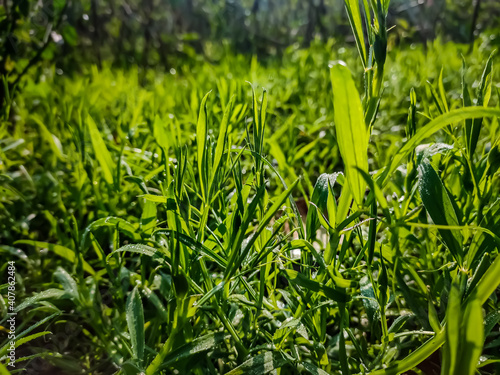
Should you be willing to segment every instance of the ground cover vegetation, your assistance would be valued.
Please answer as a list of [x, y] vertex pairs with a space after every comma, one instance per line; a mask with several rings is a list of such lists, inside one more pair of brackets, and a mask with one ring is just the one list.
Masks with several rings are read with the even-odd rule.
[[[307, 49], [293, 44], [283, 49], [281, 58], [262, 59], [225, 50], [217, 64], [198, 58], [195, 64], [181, 61], [169, 70], [133, 67], [122, 70], [103, 60], [102, 65], [82, 65], [76, 74], [63, 73], [52, 63], [24, 73], [16, 84], [4, 76], [0, 134], [0, 250], [3, 275], [9, 261], [16, 260], [17, 368], [11, 373], [174, 374], [494, 374], [499, 372], [500, 324], [499, 280], [500, 268], [500, 174], [499, 83], [494, 50], [495, 33], [481, 35], [473, 44], [461, 45], [439, 39], [421, 44], [395, 46], [388, 23], [389, 1], [345, 1], [345, 7], [353, 43], [313, 40]], [[8, 330], [1, 330], [0, 373], [7, 373]], [[1, 298], [2, 327], [7, 326], [8, 299]], [[9, 285], [1, 280], [2, 295]]]

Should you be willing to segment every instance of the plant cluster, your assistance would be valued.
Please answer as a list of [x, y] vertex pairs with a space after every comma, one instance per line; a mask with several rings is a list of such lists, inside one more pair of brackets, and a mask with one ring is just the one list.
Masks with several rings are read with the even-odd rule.
[[[479, 41], [465, 59], [460, 56], [460, 45], [433, 43], [423, 49], [391, 50], [387, 27], [388, 1], [345, 1], [357, 50], [314, 43], [306, 51], [290, 47], [280, 63], [260, 64], [257, 60], [229, 54], [222, 65], [180, 66], [166, 75], [150, 70], [142, 80], [138, 71], [91, 67], [85, 74], [67, 78], [47, 69], [39, 82], [27, 75], [22, 91], [7, 93], [0, 128], [0, 250], [3, 259], [16, 259], [18, 291], [17, 363], [29, 372], [38, 374], [59, 369], [65, 373], [126, 374], [336, 374], [494, 374], [500, 363], [499, 247], [500, 243], [500, 142], [498, 90], [494, 83], [493, 58]], [[9, 343], [1, 341], [0, 358], [5, 356]], [[3, 317], [8, 308], [3, 297], [0, 302]]]

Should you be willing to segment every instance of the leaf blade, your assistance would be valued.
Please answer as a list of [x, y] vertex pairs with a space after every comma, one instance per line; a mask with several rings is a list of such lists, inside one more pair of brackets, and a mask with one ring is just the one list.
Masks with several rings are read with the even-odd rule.
[[145, 342], [144, 323], [144, 314], [142, 302], [137, 285], [127, 298], [126, 309], [126, 319], [132, 345], [132, 350], [135, 358], [138, 359], [139, 363], [142, 363], [144, 355]]
[[114, 181], [113, 176], [115, 175], [114, 170], [115, 169], [113, 161], [111, 155], [108, 150], [97, 126], [95, 122], [89, 114], [87, 117], [87, 124], [91, 141], [94, 151], [97, 160], [101, 168], [105, 181], [110, 185], [112, 185]]
[[365, 189], [365, 181], [359, 173], [357, 169], [368, 172], [368, 164], [367, 151], [369, 138], [368, 131], [365, 124], [363, 112], [360, 99], [349, 69], [341, 63], [337, 63], [331, 67], [330, 74], [332, 83], [335, 127], [339, 149], [345, 166], [345, 171], [347, 180], [354, 199], [358, 205], [362, 205]]

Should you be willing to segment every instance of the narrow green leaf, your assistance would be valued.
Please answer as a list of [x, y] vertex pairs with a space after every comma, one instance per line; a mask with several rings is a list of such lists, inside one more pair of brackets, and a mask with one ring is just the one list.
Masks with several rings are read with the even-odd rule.
[[205, 198], [207, 193], [206, 189], [208, 181], [207, 180], [208, 176], [207, 155], [207, 138], [208, 126], [207, 111], [206, 102], [210, 92], [208, 92], [202, 100], [199, 111], [196, 134], [197, 140], [198, 172], [200, 179], [200, 184], [203, 198]]
[[[41, 137], [48, 143], [53, 152], [61, 161], [64, 157], [60, 140], [56, 136], [50, 132], [43, 122], [43, 119], [39, 115], [35, 114], [30, 117], [38, 124], [40, 129], [39, 133]], [[5, 152], [5, 147], [4, 150]]]
[[359, 4], [359, 0], [345, 0], [345, 5], [348, 17], [354, 36], [357, 48], [364, 68], [366, 69], [367, 65], [367, 56], [366, 47], [364, 39], [364, 35], [361, 18], [361, 14]]
[[477, 365], [483, 349], [484, 337], [483, 315], [482, 310], [482, 304], [476, 295], [472, 295], [467, 304], [462, 322], [464, 325], [463, 329], [464, 331], [461, 338], [462, 348], [459, 365], [456, 370], [455, 374], [460, 375], [475, 375]]
[[166, 125], [160, 118], [157, 114], [153, 124], [153, 133], [156, 141], [161, 148], [164, 152], [166, 157], [168, 157], [168, 151], [170, 146], [169, 137], [169, 131]]
[[[333, 186], [339, 173], [328, 174], [324, 173], [318, 177], [311, 198], [311, 202], [314, 203], [321, 212], [325, 210], [328, 201], [329, 195], [329, 185]], [[316, 232], [320, 226], [317, 210], [313, 209], [309, 209], [307, 214], [306, 223], [306, 233], [308, 241], [314, 241], [316, 237]]]
[[469, 118], [477, 118], [491, 116], [500, 117], [500, 109], [496, 108], [467, 107], [465, 108], [453, 110], [443, 115], [438, 116], [422, 128], [419, 129], [413, 137], [409, 139], [405, 145], [393, 156], [390, 162], [379, 176], [376, 182], [379, 182], [379, 186], [383, 187], [388, 182], [389, 177], [408, 156], [422, 141], [447, 125], [451, 123], [462, 121]]
[[7, 369], [1, 362], [0, 364], [0, 375], [9, 375], [11, 374], [9, 370], [7, 370]]
[[306, 276], [296, 271], [288, 269], [284, 269], [285, 272], [289, 281], [298, 285], [310, 291], [319, 293], [325, 297], [340, 303], [344, 303], [349, 301], [350, 297], [345, 291], [339, 288], [335, 288], [329, 287], [322, 283], [310, 279]]
[[65, 269], [59, 266], [54, 273], [55, 278], [62, 286], [64, 290], [76, 300], [80, 299], [79, 298], [79, 289], [77, 283]]
[[195, 356], [200, 353], [205, 353], [209, 351], [213, 350], [220, 346], [224, 344], [224, 340], [230, 336], [226, 335], [222, 332], [218, 332], [216, 333], [211, 333], [200, 337], [174, 350], [165, 357], [160, 368], [164, 369], [171, 365], [175, 364], [182, 360]]
[[147, 237], [151, 235], [156, 226], [157, 214], [156, 203], [146, 200], [141, 218], [140, 224], [142, 233]]
[[445, 329], [446, 333], [446, 341], [443, 352], [443, 365], [441, 373], [442, 375], [455, 374], [455, 371], [460, 355], [459, 351], [460, 343], [461, 326], [463, 318], [463, 312], [461, 304], [461, 296], [459, 286], [457, 282], [452, 284], [449, 296], [447, 310], [446, 314], [447, 320]]
[[159, 195], [145, 194], [141, 194], [143, 195], [139, 195], [138, 198], [143, 198], [147, 201], [158, 203], [167, 203], [168, 201], [168, 197]]
[[[386, 213], [389, 208], [387, 203], [387, 199], [378, 185], [376, 181], [375, 182], [371, 175], [363, 171], [358, 170], [360, 174], [361, 174], [368, 185], [370, 190], [374, 193], [377, 202], [383, 210], [387, 210], [385, 211]], [[389, 215], [386, 216], [389, 217]]]
[[458, 283], [454, 283], [450, 294], [447, 311], [446, 336], [447, 340], [444, 348], [443, 367], [441, 373], [443, 375], [471, 375], [475, 374], [477, 364], [482, 351], [484, 339], [484, 333], [482, 309], [482, 303], [479, 299], [477, 293], [473, 293], [466, 301], [465, 306], [461, 305], [461, 296]]
[[15, 312], [18, 312], [41, 301], [44, 301], [50, 299], [54, 299], [58, 300], [63, 299], [70, 299], [72, 296], [65, 291], [60, 289], [51, 288], [38, 293], [37, 293], [30, 297], [24, 299], [23, 302], [16, 306]]
[[227, 265], [227, 261], [218, 254], [192, 238], [182, 233], [173, 230], [167, 229], [160, 229], [156, 231], [155, 230], [155, 234], [163, 234], [169, 237], [173, 236], [177, 239], [182, 243], [192, 250], [206, 256], [215, 262], [224, 269], [225, 269]]
[[[477, 106], [482, 106], [487, 107], [491, 96], [492, 78], [492, 59], [493, 55], [492, 53], [486, 63], [477, 92]], [[477, 118], [472, 121], [468, 120], [465, 124], [465, 136], [467, 151], [471, 157], [474, 153], [478, 142], [483, 120], [482, 118]], [[463, 70], [462, 84], [464, 105], [470, 105], [471, 101], [469, 92], [465, 83], [465, 62], [463, 62]]]
[[417, 99], [415, 91], [413, 87], [412, 87], [410, 91], [410, 106], [408, 110], [408, 116], [406, 128], [406, 135], [408, 139], [412, 137], [415, 134], [416, 130], [416, 111]]
[[126, 318], [132, 346], [132, 350], [135, 358], [138, 359], [139, 363], [142, 363], [144, 355], [145, 342], [144, 323], [144, 315], [142, 301], [137, 286], [136, 286], [127, 298], [126, 309]]
[[272, 352], [267, 352], [257, 355], [246, 361], [236, 368], [226, 373], [226, 375], [264, 375], [273, 372], [287, 364], [289, 362], [281, 354]]
[[203, 297], [198, 300], [196, 304], [196, 308], [198, 308], [202, 306], [207, 302], [217, 293], [223, 289], [225, 285], [225, 281], [222, 281], [214, 287], [208, 292], [203, 295]]
[[493, 73], [493, 59], [494, 51], [489, 57], [484, 68], [481, 79], [480, 84], [478, 88], [478, 105], [481, 106], [487, 107], [488, 104], [491, 97]]
[[101, 227], [108, 226], [116, 227], [118, 231], [123, 233], [133, 240], [139, 242], [141, 238], [135, 225], [121, 218], [109, 216], [109, 217], [99, 219], [95, 221], [88, 225], [83, 234], [81, 240], [80, 246], [83, 250], [89, 245], [88, 238], [91, 232]]
[[[477, 298], [482, 304], [493, 294], [500, 283], [500, 279], [498, 276], [500, 273], [500, 254], [497, 254], [495, 259], [483, 276], [480, 280], [475, 289], [473, 289], [477, 291]], [[497, 247], [499, 246], [497, 242]]]
[[491, 263], [491, 258], [490, 253], [485, 253], [480, 260], [475, 270], [474, 271], [472, 278], [468, 279], [466, 291], [466, 295], [469, 295], [471, 290], [475, 290], [474, 289], [479, 281], [481, 279]]
[[442, 328], [439, 319], [438, 315], [432, 300], [432, 294], [431, 296], [429, 292], [428, 295], [428, 311], [429, 323], [431, 327], [435, 332], [439, 332]]
[[313, 364], [308, 362], [303, 362], [301, 363], [305, 370], [312, 375], [329, 375], [329, 373], [325, 371]]
[[427, 82], [428, 86], [431, 93], [432, 98], [438, 110], [441, 115], [446, 113], [448, 111], [446, 111], [439, 95], [433, 85], [428, 81]]
[[108, 254], [105, 261], [109, 262], [109, 260], [114, 254], [124, 252], [129, 252], [148, 256], [153, 258], [161, 263], [164, 263], [163, 255], [158, 251], [156, 249], [146, 245], [140, 244], [128, 244], [117, 249]]
[[260, 128], [259, 132], [260, 136], [259, 144], [261, 149], [257, 151], [261, 154], [262, 154], [263, 150], [264, 140], [264, 133], [266, 117], [267, 109], [268, 98], [267, 97], [267, 91], [264, 87], [263, 91], [260, 110], [259, 123]]
[[339, 198], [336, 216], [335, 221], [339, 228], [343, 222], [348, 218], [347, 216], [353, 199], [350, 187], [346, 182], [343, 186], [341, 194]]
[[280, 325], [279, 329], [276, 330], [273, 336], [273, 342], [277, 348], [280, 348], [282, 344], [286, 339], [289, 335], [296, 331], [308, 340], [307, 330], [306, 332], [304, 325], [302, 324], [300, 319], [292, 318], [288, 318], [284, 323]]
[[375, 321], [376, 315], [379, 307], [372, 284], [367, 275], [360, 280], [360, 293], [363, 298], [362, 301], [367, 314], [368, 319], [371, 325]]
[[147, 299], [155, 308], [155, 314], [160, 317], [160, 321], [167, 322], [169, 321], [169, 316], [165, 307], [162, 301], [155, 292], [144, 286], [142, 287], [143, 295], [143, 296], [147, 298]]
[[[495, 247], [495, 242], [493, 237], [489, 234], [483, 231], [477, 231], [472, 240], [467, 256], [467, 263], [468, 267], [473, 267], [476, 262], [482, 257], [484, 253], [492, 251]], [[480, 224], [481, 227], [488, 229], [498, 236], [500, 237], [500, 199], [497, 199], [493, 205], [488, 210], [484, 216]]]
[[89, 131], [89, 133], [96, 158], [100, 166], [105, 180], [109, 185], [113, 185], [113, 176], [115, 175], [114, 171], [115, 167], [111, 156], [100, 133], [100, 132], [91, 116], [89, 114], [87, 117], [87, 124]]
[[214, 159], [213, 168], [213, 172], [209, 186], [213, 185], [213, 179], [214, 181], [215, 174], [219, 167], [222, 157], [226, 140], [228, 127], [231, 113], [235, 99], [235, 96], [232, 96], [229, 103], [226, 108], [223, 117], [220, 127], [219, 131], [219, 135], [215, 152]]
[[438, 87], [442, 105], [445, 112], [448, 112], [449, 110], [446, 95], [446, 93], [443, 82], [443, 68], [441, 68], [441, 69], [438, 80]]
[[[428, 161], [424, 161], [418, 165], [419, 177], [419, 189], [422, 201], [427, 211], [436, 225], [460, 226], [451, 198], [437, 173]], [[443, 229], [439, 229], [440, 234], [448, 248], [454, 256], [455, 260], [461, 264], [463, 259], [463, 238], [461, 232]]]
[[321, 255], [314, 247], [311, 243], [307, 241], [302, 239], [297, 239], [299, 240], [293, 240], [288, 244], [287, 249], [299, 249], [303, 251], [309, 251], [313, 256], [316, 260], [322, 269], [326, 269], [326, 265], [324, 260]]
[[369, 139], [368, 131], [365, 124], [363, 112], [360, 99], [349, 69], [342, 63], [336, 63], [330, 69], [333, 92], [334, 113], [336, 136], [340, 151], [345, 167], [346, 178], [354, 199], [358, 205], [362, 205], [366, 185], [363, 178], [357, 170], [357, 168], [368, 173], [368, 166], [367, 151]]

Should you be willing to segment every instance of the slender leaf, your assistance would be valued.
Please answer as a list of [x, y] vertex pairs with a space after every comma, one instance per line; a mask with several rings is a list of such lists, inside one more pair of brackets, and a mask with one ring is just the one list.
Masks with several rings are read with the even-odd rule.
[[99, 163], [105, 180], [109, 185], [113, 185], [113, 176], [116, 176], [114, 171], [115, 167], [111, 155], [108, 150], [102, 137], [100, 132], [90, 114], [87, 118], [87, 124], [89, 131], [89, 133], [92, 144], [96, 158]]
[[142, 302], [139, 292], [136, 286], [127, 298], [126, 309], [126, 314], [127, 324], [130, 335], [134, 357], [139, 360], [139, 364], [143, 361], [145, 344], [144, 321], [144, 314]]
[[226, 373], [226, 375], [264, 375], [273, 372], [287, 364], [288, 360], [284, 358], [281, 354], [277, 353], [270, 352], [266, 352], [253, 357], [234, 369]]
[[363, 178], [359, 173], [357, 169], [368, 172], [368, 165], [367, 152], [369, 137], [368, 131], [365, 124], [363, 112], [360, 99], [349, 69], [342, 63], [335, 63], [330, 70], [333, 92], [334, 114], [336, 134], [340, 152], [345, 166], [346, 178], [354, 199], [358, 205], [362, 204], [366, 186]]

